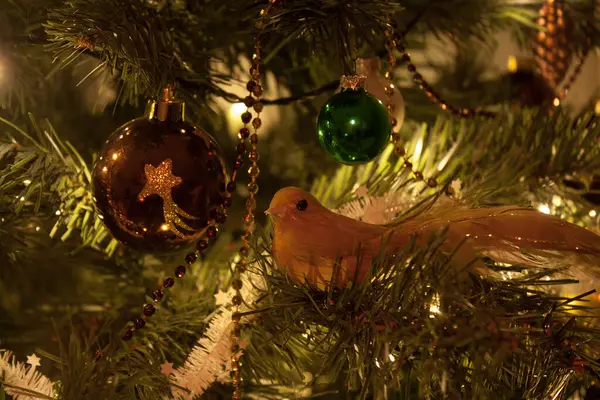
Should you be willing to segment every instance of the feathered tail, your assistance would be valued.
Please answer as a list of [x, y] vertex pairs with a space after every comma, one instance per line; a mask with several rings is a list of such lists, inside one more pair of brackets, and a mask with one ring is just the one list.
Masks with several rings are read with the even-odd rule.
[[[457, 247], [463, 240], [465, 249], [461, 253], [462, 258], [473, 252], [472, 256], [488, 256], [499, 262], [528, 266], [547, 267], [573, 267], [586, 275], [600, 279], [600, 236], [590, 231], [552, 216], [530, 209], [511, 206], [473, 209], [462, 208], [453, 210], [432, 210], [393, 229], [397, 232], [416, 234], [420, 236], [426, 236], [447, 227], [447, 236], [445, 248]], [[571, 271], [578, 276], [582, 275]]]

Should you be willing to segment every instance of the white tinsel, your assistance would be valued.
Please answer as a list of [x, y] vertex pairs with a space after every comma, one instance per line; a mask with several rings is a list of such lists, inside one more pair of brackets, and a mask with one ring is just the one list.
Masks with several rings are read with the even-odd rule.
[[[229, 299], [228, 304], [217, 308], [215, 315], [210, 322], [203, 337], [201, 337], [188, 356], [183, 366], [176, 369], [170, 377], [170, 381], [176, 385], [188, 389], [192, 393], [188, 393], [174, 386], [171, 392], [176, 399], [190, 400], [199, 396], [205, 392], [207, 388], [216, 381], [226, 381], [229, 377], [230, 367], [232, 356], [232, 343], [231, 332], [233, 327], [232, 322], [232, 309], [227, 306], [235, 293], [235, 289], [229, 289], [226, 293], [220, 293], [218, 299], [221, 303], [224, 298]], [[252, 283], [245, 281], [242, 288], [241, 295], [248, 304], [252, 304], [258, 295], [256, 288]], [[239, 311], [244, 311], [243, 306]], [[239, 346], [243, 348], [243, 342]], [[242, 321], [247, 322], [248, 318]]]
[[366, 187], [362, 186], [354, 190], [359, 199], [348, 202], [334, 212], [361, 221], [373, 224], [386, 224], [392, 222], [399, 213], [408, 208], [414, 201], [401, 193], [395, 192], [389, 192], [382, 196], [371, 196], [367, 194], [368, 191]]
[[32, 366], [27, 366], [23, 363], [16, 361], [11, 352], [0, 349], [0, 376], [4, 385], [4, 390], [16, 400], [31, 400], [43, 398], [46, 396], [50, 398], [55, 398], [56, 394], [53, 387], [53, 382], [39, 372]]

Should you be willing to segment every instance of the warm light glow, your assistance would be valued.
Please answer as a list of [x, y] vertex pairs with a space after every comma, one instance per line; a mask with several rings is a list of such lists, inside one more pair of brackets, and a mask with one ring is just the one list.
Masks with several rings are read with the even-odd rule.
[[237, 117], [241, 116], [241, 114], [245, 112], [247, 108], [244, 103], [235, 103], [231, 105], [230, 109], [230, 113]]
[[547, 204], [540, 204], [537, 209], [541, 212], [545, 214], [549, 214], [552, 212]]
[[595, 113], [598, 115], [600, 115], [600, 99], [596, 101], [595, 108]]
[[511, 55], [511, 56], [508, 57], [508, 61], [507, 65], [509, 72], [513, 73], [517, 71], [518, 65], [517, 59], [516, 57]]
[[555, 99], [554, 97], [553, 104], [556, 108], [557, 107], [560, 105], [560, 100], [557, 96]]
[[593, 218], [597, 216], [597, 212], [596, 210], [592, 210], [588, 212], [589, 216]]
[[115, 160], [119, 159], [118, 158], [118, 154], [117, 153], [113, 153], [112, 155], [112, 159]]
[[430, 307], [430, 318], [435, 318], [435, 315], [441, 313], [441, 311], [439, 307], [440, 305], [440, 300], [439, 295], [435, 294], [432, 299], [432, 301]]
[[105, 165], [102, 169], [102, 170], [105, 174], [108, 170], [108, 169]]
[[161, 226], [161, 230], [164, 231], [168, 231], [169, 229], [169, 228], [168, 224], [162, 224]]
[[394, 362], [395, 361], [395, 357], [391, 354], [389, 354], [389, 358], [391, 362]]
[[31, 184], [31, 180], [27, 179], [23, 181], [23, 183], [25, 186], [29, 186]]
[[424, 138], [420, 137], [417, 142], [415, 148], [415, 150], [413, 156], [413, 162], [417, 163], [421, 155], [423, 148], [423, 139]]

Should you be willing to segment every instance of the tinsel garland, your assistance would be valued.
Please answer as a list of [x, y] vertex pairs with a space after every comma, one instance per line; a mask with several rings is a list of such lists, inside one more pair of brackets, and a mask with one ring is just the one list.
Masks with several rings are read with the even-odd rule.
[[6, 350], [0, 350], [0, 383], [7, 394], [13, 396], [14, 400], [38, 400], [41, 398], [55, 399], [56, 395], [52, 382], [46, 376], [35, 370], [34, 366], [27, 367], [23, 362], [17, 362], [11, 352]]

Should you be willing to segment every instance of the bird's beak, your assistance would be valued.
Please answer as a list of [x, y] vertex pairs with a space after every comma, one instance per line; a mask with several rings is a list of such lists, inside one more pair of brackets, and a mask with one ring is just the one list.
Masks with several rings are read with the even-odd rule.
[[286, 211], [284, 206], [272, 206], [264, 212], [264, 213], [273, 217], [281, 217], [285, 214], [285, 210]]

